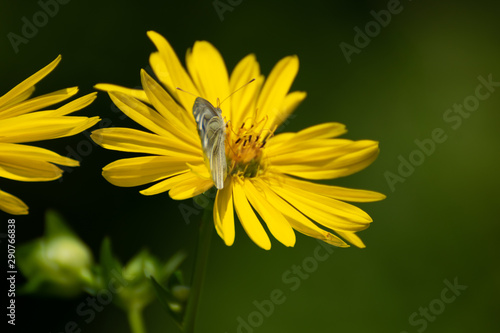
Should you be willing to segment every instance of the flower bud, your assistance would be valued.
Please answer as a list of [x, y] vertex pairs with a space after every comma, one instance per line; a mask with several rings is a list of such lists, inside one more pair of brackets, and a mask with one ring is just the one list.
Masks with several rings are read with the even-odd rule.
[[54, 212], [48, 212], [46, 222], [46, 234], [41, 238], [22, 245], [18, 249], [19, 261], [19, 268], [26, 277], [29, 282], [23, 288], [25, 292], [33, 292], [61, 296], [73, 296], [78, 294], [93, 283], [93, 276], [91, 270], [93, 262], [92, 254], [88, 246], [84, 243], [67, 227], [59, 216]]

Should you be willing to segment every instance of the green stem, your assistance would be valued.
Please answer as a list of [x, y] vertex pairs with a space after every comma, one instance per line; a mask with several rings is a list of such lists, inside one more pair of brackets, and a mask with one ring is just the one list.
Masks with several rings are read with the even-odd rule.
[[142, 313], [142, 309], [136, 308], [130, 308], [127, 314], [129, 323], [132, 333], [144, 333], [146, 332], [143, 318]]
[[209, 254], [211, 240], [214, 227], [213, 220], [213, 213], [211, 209], [205, 209], [201, 223], [199, 235], [199, 241], [197, 245], [197, 249], [195, 266], [193, 274], [189, 299], [187, 306], [184, 322], [184, 333], [194, 333], [196, 317], [204, 281]]

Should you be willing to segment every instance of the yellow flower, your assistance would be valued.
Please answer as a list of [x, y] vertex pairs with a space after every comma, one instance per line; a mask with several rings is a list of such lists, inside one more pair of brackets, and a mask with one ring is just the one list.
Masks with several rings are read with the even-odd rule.
[[[78, 166], [79, 162], [43, 148], [22, 144], [23, 143], [52, 139], [74, 135], [94, 125], [99, 121], [99, 117], [69, 117], [68, 114], [86, 107], [95, 99], [96, 94], [92, 93], [77, 99], [55, 109], [40, 111], [39, 110], [61, 102], [75, 95], [78, 91], [77, 87], [67, 88], [33, 98], [29, 98], [35, 89], [35, 85], [55, 68], [62, 59], [59, 55], [55, 60], [16, 86], [0, 98], [0, 177], [21, 181], [29, 182], [50, 181], [60, 178], [63, 171], [55, 165]], [[28, 214], [28, 206], [21, 200], [15, 196], [0, 190], [0, 209], [10, 214]]]
[[234, 210], [249, 237], [261, 248], [271, 249], [270, 239], [254, 211], [258, 213], [274, 237], [286, 246], [293, 246], [296, 240], [294, 230], [340, 247], [349, 247], [339, 236], [359, 247], [365, 247], [355, 232], [366, 229], [373, 220], [364, 211], [343, 201], [366, 202], [380, 200], [386, 196], [375, 192], [317, 184], [301, 179], [328, 179], [345, 176], [361, 170], [374, 161], [379, 151], [377, 142], [368, 140], [353, 141], [335, 138], [346, 132], [344, 125], [337, 123], [328, 123], [310, 127], [299, 132], [274, 135], [274, 131], [291, 113], [306, 96], [304, 92], [288, 92], [298, 70], [298, 57], [292, 56], [286, 57], [277, 63], [265, 81], [254, 55], [248, 55], [239, 62], [229, 77], [222, 57], [212, 45], [205, 41], [196, 42], [186, 57], [187, 73], [167, 40], [157, 33], [151, 31], [147, 34], [159, 50], [150, 55], [150, 64], [163, 87], [142, 69], [141, 76], [143, 90], [126, 88], [109, 84], [98, 84], [95, 88], [107, 91], [115, 104], [129, 117], [151, 132], [125, 128], [109, 128], [93, 131], [92, 139], [106, 149], [151, 154], [147, 156], [122, 159], [111, 163], [103, 168], [103, 176], [114, 185], [128, 187], [157, 182], [140, 192], [146, 196], [168, 191], [172, 199], [181, 200], [193, 197], [211, 188], [214, 184], [211, 178], [210, 168], [201, 146], [200, 139], [192, 112], [195, 96], [179, 91], [177, 87], [204, 98], [214, 105], [255, 77], [254, 81], [222, 103], [222, 113], [227, 123], [225, 144], [228, 169], [224, 187], [217, 192], [213, 213], [216, 230], [227, 245], [232, 245], [235, 237]]

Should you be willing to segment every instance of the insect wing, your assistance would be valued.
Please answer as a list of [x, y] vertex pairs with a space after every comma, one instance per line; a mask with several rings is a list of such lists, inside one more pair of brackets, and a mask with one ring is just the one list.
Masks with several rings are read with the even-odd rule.
[[227, 174], [227, 165], [225, 153], [225, 125], [223, 120], [217, 117], [214, 117], [209, 121], [207, 134], [208, 140], [208, 145], [207, 150], [209, 151], [208, 155], [212, 178], [217, 188], [221, 190], [224, 186], [224, 181]]
[[200, 137], [202, 137], [202, 133], [206, 130], [206, 127], [209, 121], [214, 117], [220, 116], [216, 109], [212, 105], [211, 103], [201, 97], [197, 97], [194, 104], [193, 109], [193, 114], [198, 125], [198, 130], [200, 133]]
[[209, 160], [212, 178], [217, 188], [222, 190], [224, 183], [227, 171], [227, 164], [225, 156], [225, 124], [222, 118], [220, 109], [214, 108], [212, 104], [205, 99], [197, 96], [193, 108], [193, 114], [198, 125], [198, 130], [204, 152]]

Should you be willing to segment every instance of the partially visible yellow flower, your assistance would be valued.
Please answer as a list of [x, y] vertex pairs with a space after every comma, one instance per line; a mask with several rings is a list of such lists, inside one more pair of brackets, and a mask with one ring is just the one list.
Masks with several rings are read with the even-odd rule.
[[375, 192], [317, 184], [303, 179], [316, 180], [343, 177], [362, 170], [374, 161], [379, 152], [378, 143], [370, 140], [354, 141], [336, 138], [346, 132], [345, 126], [338, 123], [328, 123], [310, 127], [299, 132], [274, 135], [274, 131], [293, 111], [306, 96], [303, 91], [288, 93], [299, 67], [298, 57], [294, 56], [285, 57], [277, 63], [266, 80], [260, 72], [259, 65], [252, 53], [239, 62], [229, 78], [223, 59], [217, 50], [207, 41], [196, 42], [186, 57], [187, 73], [167, 40], [153, 31], [147, 34], [159, 50], [151, 54], [150, 63], [162, 86], [144, 71], [140, 72], [143, 90], [131, 89], [109, 84], [100, 84], [95, 87], [108, 92], [112, 100], [123, 112], [151, 132], [125, 128], [110, 128], [93, 131], [92, 138], [104, 148], [122, 151], [144, 153], [149, 155], [118, 160], [104, 167], [103, 176], [114, 185], [128, 187], [157, 182], [140, 192], [145, 195], [152, 195], [168, 191], [172, 199], [181, 200], [190, 198], [206, 191], [214, 185], [207, 160], [202, 148], [192, 112], [195, 96], [179, 91], [177, 87], [204, 98], [214, 105], [255, 77], [255, 81], [249, 84], [226, 100], [221, 107], [227, 124], [225, 146], [228, 169], [224, 187], [217, 192], [214, 208], [214, 221], [217, 232], [227, 245], [232, 245], [235, 237], [234, 210], [250, 238], [261, 248], [270, 249], [271, 243], [267, 233], [255, 212], [262, 218], [271, 234], [285, 246], [293, 246], [296, 240], [294, 230], [340, 247], [349, 246], [342, 238], [359, 247], [365, 246], [355, 233], [367, 228], [373, 220], [364, 211], [344, 201], [365, 202], [381, 200], [386, 196]]
[[[30, 142], [59, 138], [77, 134], [99, 122], [99, 117], [75, 117], [66, 115], [88, 106], [96, 98], [96, 92], [86, 95], [57, 108], [42, 111], [38, 111], [61, 102], [75, 95], [78, 91], [77, 87], [67, 88], [33, 98], [29, 98], [35, 90], [35, 85], [55, 68], [62, 59], [59, 55], [55, 60], [16, 86], [0, 98], [0, 177], [27, 182], [52, 181], [61, 177], [63, 171], [55, 165], [78, 166], [79, 162], [46, 149], [38, 147], [22, 144]], [[15, 196], [0, 190], [0, 209], [10, 214], [28, 214], [28, 206], [21, 200]]]

